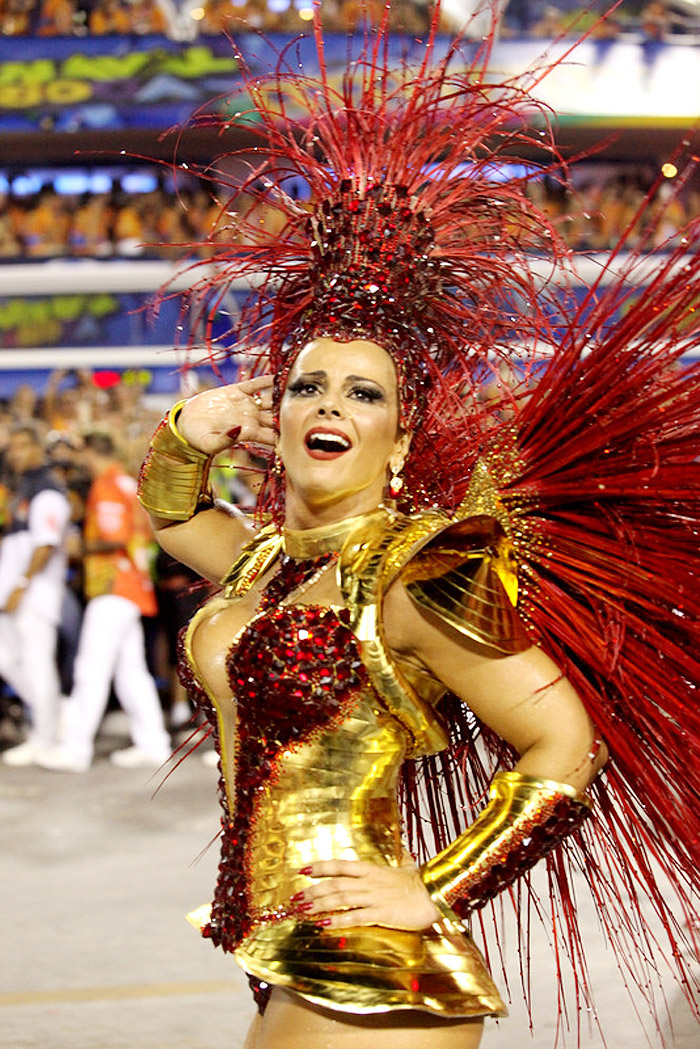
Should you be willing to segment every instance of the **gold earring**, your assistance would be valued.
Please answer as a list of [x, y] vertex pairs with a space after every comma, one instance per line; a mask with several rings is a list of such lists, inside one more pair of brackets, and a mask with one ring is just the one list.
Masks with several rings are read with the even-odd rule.
[[389, 490], [393, 498], [395, 498], [404, 486], [404, 481], [400, 474], [403, 464], [396, 466], [392, 465], [391, 468], [392, 476], [389, 483]]

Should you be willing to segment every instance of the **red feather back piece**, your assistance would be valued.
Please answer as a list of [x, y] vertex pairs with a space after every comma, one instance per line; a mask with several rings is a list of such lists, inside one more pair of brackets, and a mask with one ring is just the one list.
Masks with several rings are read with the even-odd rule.
[[[281, 377], [289, 366], [290, 345], [316, 307], [309, 214], [379, 186], [400, 187], [415, 214], [424, 214], [432, 230], [431, 265], [439, 263], [441, 281], [432, 297], [402, 311], [401, 323], [416, 328], [423, 355], [426, 407], [405, 475], [416, 502], [457, 508], [477, 457], [486, 458], [510, 518], [522, 571], [521, 608], [535, 638], [570, 677], [613, 755], [597, 785], [598, 817], [548, 860], [551, 900], [547, 909], [530, 895], [527, 880], [509, 894], [522, 913], [522, 952], [527, 964], [527, 925], [531, 908], [554, 928], [556, 941], [578, 977], [578, 993], [587, 997], [585, 958], [577, 924], [571, 873], [583, 870], [618, 958], [654, 1002], [653, 976], [661, 959], [671, 960], [690, 996], [693, 978], [682, 952], [694, 935], [700, 862], [700, 464], [700, 363], [683, 363], [683, 354], [698, 345], [695, 309], [700, 301], [700, 225], [684, 230], [685, 242], [658, 256], [616, 253], [578, 306], [555, 271], [567, 252], [548, 219], [527, 199], [527, 178], [494, 184], [492, 164], [543, 141], [527, 124], [535, 106], [521, 82], [487, 83], [488, 40], [468, 62], [458, 40], [440, 56], [433, 30], [419, 66], [390, 67], [387, 19], [366, 40], [338, 87], [331, 86], [320, 25], [314, 26], [321, 76], [312, 79], [299, 70], [292, 47], [269, 76], [243, 72], [250, 104], [237, 118], [259, 143], [261, 160], [221, 210], [236, 213], [228, 244], [212, 235], [207, 273], [195, 290], [194, 313], [203, 323], [210, 355], [255, 355]], [[495, 767], [511, 764], [514, 756], [451, 698], [444, 706], [454, 736], [450, 752], [405, 768], [406, 825], [419, 853], [441, 845], [475, 815]], [[212, 335], [215, 315], [231, 284], [243, 278], [260, 279], [240, 322], [218, 339]], [[262, 232], [250, 203], [274, 205], [278, 221], [274, 232]], [[311, 188], [311, 206], [298, 205], [284, 187], [300, 175]], [[657, 944], [643, 917], [649, 900], [659, 917], [667, 939]], [[500, 365], [516, 359], [520, 380], [514, 389], [500, 380]], [[544, 252], [552, 265], [547, 279], [539, 279], [532, 260]], [[661, 871], [674, 898], [666, 900], [656, 880]], [[387, 286], [404, 269], [387, 264]], [[486, 401], [483, 390], [495, 383], [498, 397]], [[562, 161], [544, 139], [557, 170]], [[647, 269], [641, 295], [637, 277]], [[543, 344], [550, 352], [536, 365]]]
[[[551, 906], [539, 916], [554, 926], [560, 955], [573, 967], [579, 992], [588, 1000], [585, 955], [576, 920], [572, 875], [582, 871], [621, 969], [655, 1012], [662, 971], [671, 965], [692, 1007], [697, 1009], [698, 895], [700, 888], [700, 360], [694, 359], [700, 350], [700, 221], [694, 221], [657, 257], [619, 252], [611, 257], [583, 302], [541, 334], [552, 350], [538, 375], [530, 374], [520, 387], [505, 422], [496, 420], [481, 450], [509, 516], [521, 568], [520, 607], [536, 641], [571, 679], [611, 753], [609, 765], [593, 787], [598, 817], [549, 858]], [[407, 771], [406, 791], [410, 828], [422, 853], [433, 848], [427, 825], [443, 845], [478, 812], [494, 768], [511, 766], [515, 755], [451, 699], [452, 753]], [[459, 441], [453, 438], [443, 449], [456, 493], [464, 492], [469, 473], [459, 474]], [[528, 889], [525, 884], [510, 894], [523, 919], [529, 910]], [[656, 914], [661, 935], [649, 927], [648, 907]], [[421, 823], [420, 808], [427, 801], [429, 820]]]

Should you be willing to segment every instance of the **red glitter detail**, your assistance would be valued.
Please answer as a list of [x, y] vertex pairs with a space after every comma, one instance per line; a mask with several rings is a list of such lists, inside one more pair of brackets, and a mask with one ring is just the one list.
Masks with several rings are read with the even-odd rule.
[[504, 837], [501, 848], [491, 854], [488, 861], [465, 874], [445, 896], [446, 901], [459, 917], [465, 918], [496, 896], [505, 888], [513, 883], [583, 824], [590, 814], [588, 806], [563, 794], [555, 793], [548, 799], [543, 799], [539, 808], [532, 816], [518, 820]]
[[[281, 753], [300, 746], [345, 717], [356, 697], [358, 686], [369, 683], [356, 640], [349, 627], [349, 614], [317, 606], [279, 606], [279, 602], [310, 578], [333, 555], [327, 555], [314, 561], [298, 562], [283, 557], [279, 571], [264, 590], [258, 615], [250, 622], [228, 654], [227, 665], [230, 684], [237, 704], [235, 799], [230, 811], [223, 778], [220, 782], [220, 798], [223, 809], [221, 859], [211, 918], [204, 934], [227, 951], [233, 951], [256, 924], [288, 917], [295, 911], [282, 908], [271, 913], [254, 913], [250, 899], [249, 845], [258, 805], [268, 784], [277, 778]], [[211, 703], [185, 661], [182, 672], [183, 682], [211, 722], [216, 725], [216, 716]]]

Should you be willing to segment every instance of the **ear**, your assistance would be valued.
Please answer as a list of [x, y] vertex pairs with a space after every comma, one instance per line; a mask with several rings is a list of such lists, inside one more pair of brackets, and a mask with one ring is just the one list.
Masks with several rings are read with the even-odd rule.
[[400, 470], [408, 456], [412, 439], [412, 432], [400, 430], [395, 441], [394, 450], [389, 461], [389, 465], [390, 469]]

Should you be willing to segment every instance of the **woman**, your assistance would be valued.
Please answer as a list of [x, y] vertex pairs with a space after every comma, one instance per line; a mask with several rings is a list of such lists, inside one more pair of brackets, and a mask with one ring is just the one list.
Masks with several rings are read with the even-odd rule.
[[[477, 953], [445, 900], [445, 886], [467, 876], [446, 853], [421, 871], [402, 849], [395, 791], [401, 761], [411, 745], [408, 728], [385, 707], [386, 698], [357, 672], [354, 687], [336, 688], [331, 711], [293, 704], [297, 681], [287, 665], [275, 687], [279, 720], [307, 717], [313, 731], [279, 740], [271, 771], [254, 784], [268, 796], [255, 812], [255, 829], [223, 861], [237, 868], [252, 867], [245, 893], [249, 915], [240, 915], [230, 942], [247, 971], [273, 986], [270, 1003], [246, 1042], [249, 1047], [370, 1045], [379, 1026], [388, 1046], [478, 1046], [483, 1016], [503, 1014], [504, 1007]], [[261, 624], [269, 658], [290, 642], [282, 609], [293, 610], [316, 641], [341, 627], [346, 603], [335, 571], [337, 556], [362, 531], [365, 545], [390, 542], [397, 516], [387, 500], [391, 478], [398, 476], [410, 449], [411, 434], [400, 426], [400, 390], [391, 356], [373, 340], [343, 342], [322, 336], [308, 342], [294, 358], [279, 407], [279, 437], [273, 427], [271, 382], [264, 377], [199, 395], [185, 402], [177, 418], [177, 433], [197, 452], [211, 456], [232, 445], [232, 430], [242, 440], [275, 445], [286, 477], [282, 548], [301, 572], [285, 588], [278, 555], [239, 596], [214, 599], [195, 617], [186, 643], [193, 673], [216, 710], [228, 809], [234, 819], [239, 805], [250, 820], [250, 769], [240, 749], [260, 750], [261, 721], [254, 704], [269, 702], [267, 693], [249, 699], [241, 667], [259, 654]], [[460, 695], [478, 717], [516, 748], [520, 755], [516, 770], [540, 797], [540, 783], [569, 801], [572, 815], [586, 806], [579, 797], [605, 760], [590, 720], [571, 686], [542, 651], [523, 642], [511, 656], [462, 633], [412, 600], [400, 578], [393, 578], [383, 595], [381, 630], [390, 660], [404, 673]], [[155, 517], [158, 539], [168, 552], [212, 580], [222, 579], [251, 534], [240, 519], [214, 507], [179, 523]], [[323, 972], [352, 954], [358, 970], [347, 983]], [[281, 852], [272, 884], [258, 873], [272, 845]], [[225, 912], [228, 871], [224, 871], [215, 908], [223, 925], [236, 919]], [[402, 930], [410, 935], [394, 938], [391, 970], [385, 974], [386, 930]], [[411, 544], [416, 550], [446, 527], [433, 512], [429, 533]], [[332, 779], [334, 749], [343, 753], [350, 765]], [[318, 796], [326, 790], [334, 801], [331, 823]], [[301, 941], [315, 962], [295, 959]], [[363, 647], [349, 635], [343, 656]], [[237, 737], [237, 704], [254, 705], [244, 712]], [[321, 661], [328, 657], [325, 644], [317, 648]], [[145, 476], [145, 501], [153, 508]], [[362, 732], [348, 726], [363, 720]]]
[[[316, 23], [318, 79], [283, 63], [269, 78], [246, 73], [245, 132], [260, 135], [262, 158], [220, 212], [232, 221], [231, 244], [212, 234], [212, 266], [191, 298], [211, 354], [261, 355], [268, 373], [177, 404], [156, 434], [142, 474], [141, 497], [167, 551], [225, 589], [194, 618], [185, 641], [185, 676], [211, 720], [222, 762], [222, 858], [214, 904], [202, 930], [248, 971], [261, 1008], [246, 1049], [368, 1046], [379, 1028], [387, 1046], [476, 1047], [484, 1018], [505, 1009], [463, 922], [584, 821], [589, 809], [583, 793], [607, 757], [594, 725], [614, 748], [614, 762], [597, 785], [600, 830], [574, 834], [573, 865], [582, 866], [621, 964], [656, 966], [642, 908], [649, 901], [661, 918], [681, 980], [689, 985], [679, 929], [647, 857], [664, 869], [685, 914], [691, 914], [700, 823], [697, 807], [700, 727], [695, 691], [700, 611], [691, 525], [700, 530], [700, 386], [698, 367], [676, 368], [699, 296], [700, 252], [685, 257], [682, 283], [670, 258], [632, 311], [623, 277], [572, 305], [562, 285], [534, 270], [528, 252], [565, 255], [555, 229], [530, 201], [525, 177], [493, 181], [493, 162], [530, 139], [523, 121], [533, 102], [517, 83], [488, 87], [479, 55], [467, 69], [456, 43], [437, 59], [434, 34], [426, 42], [420, 70], [392, 66], [387, 16], [334, 89]], [[213, 502], [207, 486], [210, 457], [239, 441], [275, 450], [260, 530]], [[556, 942], [578, 970], [577, 992], [590, 1004], [566, 864], [560, 851], [548, 859]], [[235, 330], [219, 331], [230, 281], [263, 275]], [[500, 382], [499, 362], [511, 363], [515, 338], [525, 397]], [[534, 381], [528, 381], [529, 342], [555, 348]], [[273, 230], [259, 230], [248, 197], [278, 213]], [[303, 178], [311, 197], [302, 207], [284, 190], [287, 178]], [[421, 867], [406, 852], [397, 805], [397, 790]], [[524, 576], [518, 615], [516, 557]], [[483, 811], [465, 831], [463, 815]], [[628, 937], [640, 948], [631, 964]], [[465, 766], [472, 784], [452, 774]]]

